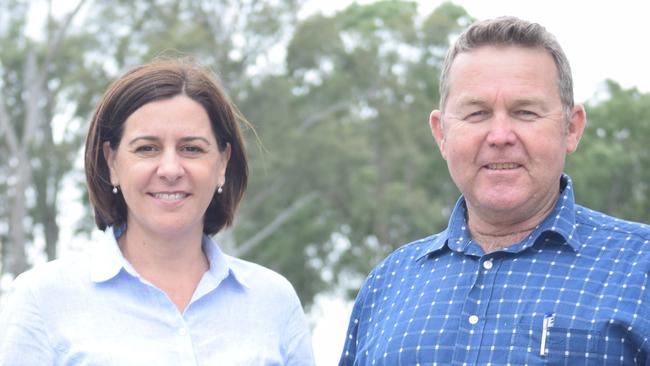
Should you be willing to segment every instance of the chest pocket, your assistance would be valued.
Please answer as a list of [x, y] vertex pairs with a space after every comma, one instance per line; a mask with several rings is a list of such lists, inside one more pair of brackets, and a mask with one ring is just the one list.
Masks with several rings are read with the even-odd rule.
[[560, 361], [579, 360], [601, 360], [603, 356], [602, 350], [599, 346], [601, 339], [600, 333], [578, 328], [565, 328], [553, 326], [548, 329], [547, 335], [546, 348], [547, 353], [546, 356], [550, 361], [556, 360]]
[[569, 327], [556, 320], [547, 330], [545, 343], [545, 352], [541, 355], [543, 333], [542, 326], [543, 319], [538, 317], [532, 322], [523, 322], [519, 324], [513, 342], [517, 348], [526, 351], [526, 363], [542, 365], [582, 365], [607, 364], [607, 358], [604, 352], [604, 340], [600, 332], [585, 328]]

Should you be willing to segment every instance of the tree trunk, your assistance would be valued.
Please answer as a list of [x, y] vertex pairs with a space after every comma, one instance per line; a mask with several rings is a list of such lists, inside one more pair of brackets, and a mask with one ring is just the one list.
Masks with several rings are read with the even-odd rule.
[[59, 228], [56, 219], [57, 211], [56, 207], [56, 203], [54, 203], [54, 206], [50, 205], [46, 209], [45, 219], [43, 223], [44, 224], [45, 244], [45, 249], [48, 260], [54, 260], [57, 256], [57, 246], [59, 235]]
[[233, 255], [241, 256], [251, 251], [279, 229], [282, 225], [290, 219], [294, 213], [304, 207], [320, 195], [316, 192], [311, 192], [295, 200], [292, 204], [277, 215], [274, 220], [250, 238], [237, 247]]
[[10, 245], [8, 263], [8, 272], [16, 275], [21, 273], [29, 268], [27, 261], [25, 248], [26, 236], [24, 221], [27, 216], [27, 209], [25, 200], [27, 188], [30, 181], [30, 173], [29, 162], [25, 152], [22, 151], [16, 156], [18, 160], [16, 170], [16, 180], [13, 191], [13, 196], [10, 213]]

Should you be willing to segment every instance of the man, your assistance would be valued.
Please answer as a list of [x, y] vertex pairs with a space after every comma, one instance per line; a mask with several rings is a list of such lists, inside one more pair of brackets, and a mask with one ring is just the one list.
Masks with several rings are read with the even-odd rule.
[[573, 104], [572, 78], [568, 62], [556, 39], [539, 25], [509, 17], [474, 23], [460, 36], [445, 58], [440, 84], [440, 110], [432, 111], [429, 125], [454, 182], [462, 193], [443, 232], [400, 247], [372, 271], [359, 293], [352, 314], [340, 365], [521, 365], [528, 364], [607, 365], [650, 364], [650, 296], [648, 277], [650, 270], [650, 227], [610, 217], [575, 204], [571, 179], [562, 173], [566, 155], [576, 149], [587, 120], [582, 106]]

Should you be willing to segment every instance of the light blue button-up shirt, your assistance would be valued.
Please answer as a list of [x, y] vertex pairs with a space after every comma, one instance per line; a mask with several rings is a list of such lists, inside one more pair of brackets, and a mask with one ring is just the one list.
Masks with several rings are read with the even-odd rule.
[[204, 237], [203, 247], [210, 264], [185, 311], [181, 314], [165, 293], [140, 276], [123, 256], [117, 244], [113, 230], [109, 228], [97, 242], [92, 242], [85, 253], [74, 258], [56, 260], [26, 272], [16, 278], [0, 312], [0, 365], [157, 365], [314, 365], [309, 331], [299, 299], [289, 282], [282, 276], [261, 266], [225, 255], [211, 239]]
[[465, 200], [461, 197], [450, 218], [448, 228], [441, 233], [413, 242], [398, 249], [372, 271], [357, 297], [339, 366], [460, 365], [650, 365], [650, 226], [617, 219], [575, 204], [570, 178], [562, 176], [561, 194], [553, 210], [531, 234], [515, 245], [487, 254], [472, 239], [467, 225]]

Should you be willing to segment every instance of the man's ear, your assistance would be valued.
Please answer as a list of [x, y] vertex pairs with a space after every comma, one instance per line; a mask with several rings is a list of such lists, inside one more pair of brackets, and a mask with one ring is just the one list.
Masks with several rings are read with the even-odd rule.
[[429, 123], [431, 130], [431, 132], [438, 146], [442, 156], [446, 161], [445, 140], [443, 128], [442, 113], [438, 110], [433, 110], [430, 115]]
[[577, 148], [580, 140], [583, 134], [586, 123], [586, 111], [582, 105], [575, 105], [573, 108], [571, 118], [567, 127], [566, 142], [566, 152], [570, 153], [574, 152]]
[[119, 179], [118, 179], [114, 164], [115, 164], [115, 151], [110, 147], [110, 142], [107, 141], [102, 144], [104, 159], [106, 160], [109, 170], [110, 177], [110, 181], [113, 186], [119, 185]]

